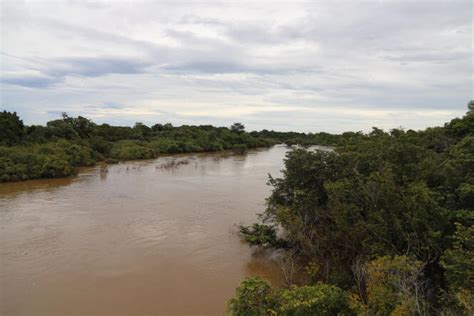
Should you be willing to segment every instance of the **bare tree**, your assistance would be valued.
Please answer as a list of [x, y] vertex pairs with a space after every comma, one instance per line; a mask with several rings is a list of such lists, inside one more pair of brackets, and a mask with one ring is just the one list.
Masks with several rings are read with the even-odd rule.
[[352, 266], [352, 270], [357, 286], [358, 293], [362, 303], [366, 305], [368, 301], [367, 294], [366, 282], [367, 266], [367, 261], [364, 257], [358, 256], [354, 262]]
[[294, 250], [286, 250], [279, 256], [278, 261], [279, 266], [282, 274], [285, 285], [289, 288], [294, 284], [296, 274], [298, 270], [298, 266], [296, 258], [296, 254]]

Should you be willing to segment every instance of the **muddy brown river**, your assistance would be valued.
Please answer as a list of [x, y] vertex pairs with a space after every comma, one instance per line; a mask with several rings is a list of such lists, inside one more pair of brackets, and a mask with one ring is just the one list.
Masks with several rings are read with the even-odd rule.
[[258, 275], [265, 277], [275, 284], [279, 284], [280, 272], [268, 255], [253, 253], [236, 233], [235, 224], [255, 222], [257, 214], [264, 210], [265, 198], [269, 195], [268, 174], [279, 175], [286, 149], [281, 146], [251, 151], [245, 155], [215, 154], [194, 154], [159, 158], [155, 160], [130, 162], [110, 166], [107, 173], [101, 172], [99, 167], [82, 170], [78, 177], [0, 184], [0, 315], [224, 315], [226, 304], [241, 280], [247, 276]]

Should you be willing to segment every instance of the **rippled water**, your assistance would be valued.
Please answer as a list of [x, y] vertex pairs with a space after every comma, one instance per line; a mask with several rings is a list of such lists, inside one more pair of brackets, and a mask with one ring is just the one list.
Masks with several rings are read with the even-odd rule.
[[[276, 146], [270, 149], [255, 150], [240, 156], [225, 154], [206, 154], [164, 157], [151, 161], [139, 161], [110, 166], [108, 173], [101, 173], [99, 168], [84, 169], [78, 177], [4, 184], [0, 185], [0, 314], [5, 315], [224, 315], [227, 301], [243, 278], [250, 275], [261, 275], [278, 284], [279, 270], [267, 256], [255, 254], [238, 238], [234, 225], [241, 222], [248, 223], [255, 221], [257, 213], [262, 212], [270, 189], [266, 184], [269, 173], [277, 176], [282, 168], [286, 147]], [[187, 162], [175, 167], [168, 167], [173, 160]]]

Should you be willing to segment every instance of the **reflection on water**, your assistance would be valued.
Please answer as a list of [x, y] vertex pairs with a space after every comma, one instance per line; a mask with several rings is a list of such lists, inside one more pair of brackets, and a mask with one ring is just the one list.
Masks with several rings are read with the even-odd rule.
[[107, 172], [101, 171], [100, 167], [83, 169], [78, 177], [0, 184], [0, 315], [223, 315], [226, 303], [241, 279], [250, 275], [262, 275], [275, 283], [279, 283], [279, 271], [267, 257], [254, 255], [235, 233], [235, 224], [253, 222], [262, 210], [270, 189], [266, 184], [269, 173], [278, 176], [286, 148], [278, 146], [269, 149], [258, 150], [237, 156], [226, 153], [187, 155], [164, 157], [151, 161], [137, 161], [108, 166]]

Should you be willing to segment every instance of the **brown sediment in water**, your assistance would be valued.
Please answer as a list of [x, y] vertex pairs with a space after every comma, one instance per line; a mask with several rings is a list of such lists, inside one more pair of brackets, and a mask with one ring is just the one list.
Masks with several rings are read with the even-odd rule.
[[[0, 184], [0, 315], [223, 315], [227, 302], [242, 279], [247, 276], [262, 275], [278, 285], [280, 281], [279, 269], [266, 255], [254, 255], [235, 233], [234, 225], [241, 222], [250, 223], [256, 220], [256, 214], [262, 212], [270, 189], [266, 184], [268, 173], [278, 176], [286, 149], [280, 145], [269, 149], [250, 151], [245, 155], [199, 154], [176, 157], [163, 157], [155, 160], [127, 162], [109, 166], [106, 173], [99, 167], [82, 169], [78, 177]], [[180, 167], [156, 168], [169, 162], [176, 159], [174, 164]]]

